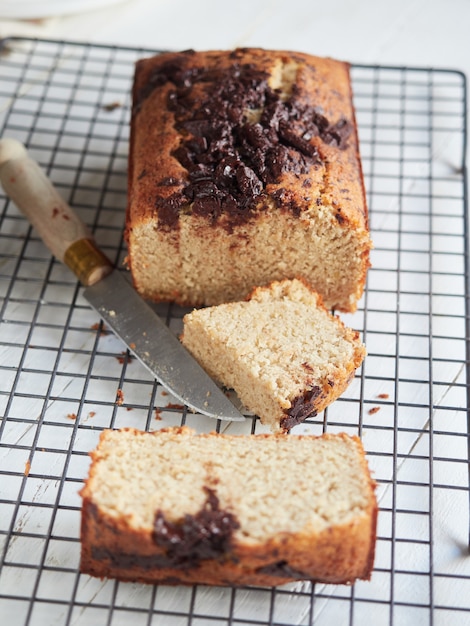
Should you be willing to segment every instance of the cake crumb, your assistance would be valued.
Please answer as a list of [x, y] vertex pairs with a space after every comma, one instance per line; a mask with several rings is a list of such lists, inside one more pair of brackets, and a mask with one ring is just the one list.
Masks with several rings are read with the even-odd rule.
[[116, 357], [118, 361], [121, 365], [131, 363], [135, 358], [134, 356], [130, 354], [126, 351], [122, 351], [121, 354], [116, 356]]
[[31, 463], [30, 459], [28, 459], [25, 464], [25, 466], [24, 475], [27, 476], [29, 475], [31, 467]]
[[389, 394], [387, 393], [379, 393], [377, 397], [381, 399], [387, 399], [389, 398]]
[[370, 408], [368, 412], [370, 414], [374, 414], [378, 412], [379, 411], [381, 407], [377, 406]]
[[124, 401], [124, 395], [122, 389], [118, 389], [117, 391], [116, 398], [116, 405], [121, 406], [123, 405]]
[[116, 101], [106, 104], [103, 105], [102, 108], [104, 111], [111, 112], [121, 107], [122, 105], [120, 102]]
[[98, 323], [94, 323], [91, 327], [92, 330], [99, 331], [102, 336], [110, 334], [111, 332], [112, 331], [108, 330], [106, 326], [100, 322], [96, 322]]
[[163, 420], [162, 419], [162, 410], [158, 408], [155, 408], [154, 412], [155, 414], [155, 419], [159, 421]]
[[67, 413], [67, 418], [71, 420], [75, 420], [77, 419], [77, 415], [74, 413], [69, 413], [68, 415]]

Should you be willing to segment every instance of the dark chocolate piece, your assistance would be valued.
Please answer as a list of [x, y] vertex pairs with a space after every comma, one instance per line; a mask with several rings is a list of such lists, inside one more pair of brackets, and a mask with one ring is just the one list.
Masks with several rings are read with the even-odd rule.
[[175, 522], [168, 521], [161, 511], [157, 511], [155, 517], [153, 539], [156, 545], [165, 550], [165, 559], [169, 567], [177, 568], [182, 567], [197, 567], [202, 560], [211, 559], [228, 558], [231, 550], [233, 531], [240, 527], [234, 515], [219, 508], [219, 501], [213, 490], [206, 488], [207, 498], [205, 505], [196, 515], [186, 515], [182, 520]]
[[[212, 224], [222, 215], [227, 216], [222, 225], [230, 230], [235, 224], [248, 219], [259, 204], [267, 185], [279, 182], [281, 175], [287, 171], [302, 176], [323, 161], [311, 139], [318, 136], [324, 143], [344, 148], [352, 128], [349, 121], [342, 119], [333, 124], [313, 106], [306, 104], [301, 98], [295, 85], [288, 99], [282, 99], [280, 92], [271, 88], [268, 83], [269, 73], [258, 69], [252, 64], [240, 62], [237, 54], [232, 55], [234, 60], [229, 69], [190, 67], [188, 61], [193, 52], [189, 50], [186, 54], [166, 62], [154, 72], [145, 88], [135, 96], [134, 108], [137, 112], [142, 102], [154, 89], [170, 83], [172, 87], [168, 95], [168, 108], [174, 112], [176, 128], [181, 132], [183, 139], [173, 155], [188, 172], [188, 180], [184, 183], [183, 191], [166, 198], [158, 198], [156, 204], [159, 211], [159, 225], [171, 228], [177, 227], [180, 206], [190, 202], [194, 213], [206, 217]], [[292, 208], [297, 213], [300, 209], [294, 204]]]
[[299, 424], [309, 417], [315, 416], [317, 413], [315, 409], [315, 402], [321, 394], [322, 390], [319, 386], [316, 385], [303, 394], [294, 399], [290, 408], [287, 412], [286, 417], [281, 422], [282, 429], [287, 431]]

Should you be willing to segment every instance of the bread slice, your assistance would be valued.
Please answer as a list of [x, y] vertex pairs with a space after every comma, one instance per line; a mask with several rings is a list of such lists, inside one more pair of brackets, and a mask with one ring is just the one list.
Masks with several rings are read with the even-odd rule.
[[81, 493], [83, 500], [81, 535], [81, 572], [96, 576], [151, 583], [177, 584], [244, 585], [249, 584], [273, 586], [300, 579], [333, 583], [350, 583], [357, 579], [369, 579], [373, 567], [377, 510], [375, 492], [360, 439], [343, 434], [326, 434], [320, 437], [278, 434], [235, 436], [216, 434], [197, 434], [186, 426], [147, 433], [131, 429], [103, 431], [98, 447], [93, 453], [89, 476]]
[[136, 289], [147, 299], [173, 301], [186, 306], [212, 305], [244, 299], [255, 287], [277, 280], [302, 276], [321, 294], [328, 308], [354, 312], [363, 291], [371, 246], [366, 202], [348, 63], [297, 52], [244, 48], [231, 50], [169, 52], [138, 61], [135, 72], [129, 160], [129, 197], [126, 221], [129, 265]]
[[344, 392], [365, 356], [365, 349], [357, 332], [346, 327], [338, 318], [327, 311], [320, 296], [301, 280], [274, 281], [269, 287], [257, 288], [247, 301], [223, 304], [193, 311], [185, 316], [182, 342], [212, 377], [227, 387], [234, 389], [245, 406], [260, 417], [262, 423], [270, 426], [272, 430], [288, 430], [308, 417], [319, 413]]

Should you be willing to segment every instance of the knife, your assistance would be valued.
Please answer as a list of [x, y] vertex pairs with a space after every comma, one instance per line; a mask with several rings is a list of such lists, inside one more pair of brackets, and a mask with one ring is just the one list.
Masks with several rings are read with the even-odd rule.
[[0, 140], [0, 181], [7, 194], [35, 228], [52, 254], [70, 268], [85, 287], [83, 294], [85, 298], [117, 336], [125, 343], [130, 351], [175, 398], [197, 412], [214, 418], [235, 421], [245, 420], [243, 416], [148, 304], [138, 294], [130, 284], [98, 247], [87, 227], [60, 196], [40, 166], [29, 157], [24, 146], [15, 139], [5, 138]]

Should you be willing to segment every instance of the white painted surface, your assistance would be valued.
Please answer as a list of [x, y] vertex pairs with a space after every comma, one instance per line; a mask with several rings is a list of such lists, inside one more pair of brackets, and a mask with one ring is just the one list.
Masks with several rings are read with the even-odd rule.
[[[354, 62], [458, 69], [470, 75], [470, 3], [466, 0], [398, 0], [387, 2], [370, 0], [288, 1], [255, 0], [235, 2], [175, 0], [133, 0], [96, 10], [26, 22], [3, 19], [0, 23], [0, 36], [20, 35], [164, 49], [198, 49], [258, 46], [299, 50]], [[440, 432], [434, 439], [434, 453], [439, 459], [434, 466], [435, 483], [455, 486], [454, 490], [436, 488], [434, 498], [434, 567], [438, 574], [433, 585], [434, 601], [440, 608], [434, 612], [435, 624], [447, 624], [445, 607], [462, 607], [462, 612], [452, 615], [452, 624], [469, 624], [470, 564], [468, 553], [468, 504], [465, 438], [446, 436], [448, 414], [443, 419], [436, 410], [434, 428]], [[422, 437], [402, 433], [398, 444], [400, 455], [400, 479], [411, 486], [396, 493], [383, 481], [378, 491], [382, 512], [379, 518], [379, 535], [411, 539], [398, 544], [393, 554], [397, 574], [394, 581], [395, 624], [429, 624], [430, 614], [414, 605], [430, 603], [427, 571], [413, 577], [398, 573], [413, 570], [417, 563], [429, 563], [427, 516], [402, 514], [408, 510], [428, 510], [428, 490], [417, 485], [417, 476], [422, 475], [423, 486], [429, 484], [426, 459], [430, 444], [424, 429]], [[372, 582], [355, 585], [355, 623], [388, 624], [390, 615], [385, 601], [391, 592], [388, 570], [392, 565], [389, 542], [378, 545], [377, 568]], [[376, 420], [377, 430], [367, 429], [365, 447], [385, 453], [371, 457], [372, 468], [383, 478], [392, 476], [393, 467], [389, 456], [394, 397], [374, 416], [366, 416], [369, 425]], [[52, 598], [70, 592], [67, 576], [61, 577], [52, 569], [55, 563], [74, 567], [78, 562], [77, 543], [53, 542], [45, 563], [53, 566], [37, 591], [39, 597]], [[63, 458], [59, 455], [36, 453], [32, 473], [47, 473], [51, 478], [46, 481], [27, 481], [26, 498], [54, 501], [60, 482]], [[112, 599], [113, 585], [82, 578], [74, 596], [81, 605], [73, 613], [72, 624], [104, 623], [85, 604], [91, 601], [107, 605]], [[350, 589], [325, 587], [315, 605], [316, 623], [330, 625], [349, 623], [349, 602], [330, 602], [330, 597], [349, 597]], [[195, 610], [200, 615], [212, 615], [212, 620], [201, 618], [195, 624], [225, 624], [232, 598], [230, 591], [199, 590]], [[248, 624], [269, 619], [269, 594], [259, 590], [237, 593], [237, 616]], [[277, 599], [273, 619], [287, 624], [308, 624], [310, 598], [287, 594]], [[435, 402], [444, 406], [451, 400], [457, 407], [465, 404], [463, 364], [445, 365], [440, 375], [457, 384], [435, 387]], [[165, 588], [158, 593], [158, 605], [175, 614], [179, 609], [184, 614], [192, 602], [191, 590]], [[61, 365], [63, 371], [70, 371], [70, 379], [59, 378], [54, 394], [59, 397], [78, 396], [73, 390], [82, 380], [73, 376], [88, 365], [77, 356]], [[61, 503], [80, 504], [76, 492], [87, 465], [87, 457], [75, 457], [68, 474], [77, 481], [65, 483]], [[31, 621], [35, 624], [64, 624], [65, 611], [38, 602]], [[35, 509], [21, 508], [16, 526], [30, 532], [48, 532], [48, 518], [35, 518]], [[0, 579], [4, 591], [22, 585], [25, 597], [34, 590], [33, 570], [26, 569], [19, 579], [17, 571]], [[455, 151], [444, 135], [435, 152], [434, 171], [448, 174]], [[27, 558], [35, 565], [40, 557], [40, 549], [18, 536], [8, 555], [10, 560]], [[145, 607], [152, 601], [147, 587], [127, 585], [124, 605]], [[78, 533], [76, 516], [69, 519], [66, 510], [60, 510], [53, 532], [60, 537]], [[367, 343], [370, 351], [393, 352], [394, 336], [370, 334]], [[426, 400], [427, 387], [411, 383], [404, 396], [409, 402]], [[370, 357], [370, 366], [377, 375], [390, 376], [390, 360]], [[408, 414], [413, 429], [425, 428], [429, 415], [414, 408]], [[85, 452], [96, 444], [94, 432], [81, 432], [75, 446]], [[55, 401], [48, 410], [49, 420], [60, 419], [65, 410], [73, 412], [73, 406]], [[2, 459], [8, 468], [25, 466], [26, 457], [19, 450]], [[0, 615], [21, 624], [22, 608], [0, 606]], [[415, 338], [402, 344], [404, 352], [417, 356], [427, 348]], [[445, 315], [439, 321], [439, 335], [453, 334], [455, 321]], [[30, 443], [34, 424], [12, 433], [18, 442]], [[22, 409], [36, 416], [41, 409], [40, 399], [28, 399]], [[456, 412], [452, 430], [466, 432], [464, 414]], [[91, 350], [91, 339], [77, 334], [75, 348]], [[418, 360], [404, 374], [410, 378], [424, 376]], [[86, 411], [100, 413], [95, 419], [106, 423], [103, 406], [89, 404]], [[400, 321], [414, 334], [420, 321], [408, 316]], [[379, 330], [396, 322], [385, 315], [376, 315]], [[4, 351], [0, 357], [13, 363], [18, 357], [14, 347]], [[90, 312], [82, 312], [82, 325], [96, 321]], [[19, 343], [24, 340], [22, 328], [11, 328]], [[13, 480], [3, 486], [4, 494], [17, 489]], [[390, 217], [384, 212], [376, 223], [386, 227]], [[108, 350], [118, 349], [111, 337], [105, 339]], [[47, 440], [49, 446], [63, 447], [68, 442]], [[188, 624], [183, 615], [167, 624]], [[112, 406], [114, 387], [110, 384], [108, 403]], [[445, 463], [442, 459], [459, 457], [460, 463]], [[42, 343], [56, 341], [52, 330]], [[451, 348], [444, 342], [442, 353], [447, 356]], [[349, 397], [357, 397], [358, 389], [352, 386]], [[401, 512], [392, 517], [388, 511], [397, 507]], [[361, 598], [376, 598], [379, 602], [361, 602]], [[105, 364], [98, 363], [96, 372], [104, 372]], [[209, 430], [213, 425], [209, 419], [202, 427]], [[37, 379], [38, 390], [48, 381]], [[443, 314], [449, 311], [444, 297]], [[455, 360], [462, 357], [459, 345]], [[136, 401], [142, 389], [135, 389]], [[4, 510], [6, 525], [9, 509]], [[31, 268], [32, 275], [42, 269]]]

